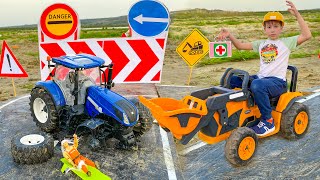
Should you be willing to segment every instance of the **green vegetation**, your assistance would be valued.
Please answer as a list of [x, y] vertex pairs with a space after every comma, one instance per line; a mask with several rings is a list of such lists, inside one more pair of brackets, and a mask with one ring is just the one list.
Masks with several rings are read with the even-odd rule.
[[80, 34], [80, 38], [82, 39], [95, 38], [106, 38], [121, 37], [122, 33], [124, 33], [129, 29], [127, 28], [121, 28], [113, 29], [101, 28], [103, 29], [86, 30], [82, 30]]
[[26, 55], [33, 57], [39, 57], [39, 53], [37, 52], [26, 52]]
[[232, 57], [228, 58], [206, 58], [201, 60], [198, 64], [199, 67], [207, 65], [218, 64], [226, 62], [228, 62], [243, 61], [251, 59], [257, 59], [259, 58], [259, 54], [252, 51], [247, 51], [233, 50], [232, 55]]
[[31, 91], [34, 86], [34, 83], [27, 83], [25, 84], [19, 86], [19, 87], [28, 91]]

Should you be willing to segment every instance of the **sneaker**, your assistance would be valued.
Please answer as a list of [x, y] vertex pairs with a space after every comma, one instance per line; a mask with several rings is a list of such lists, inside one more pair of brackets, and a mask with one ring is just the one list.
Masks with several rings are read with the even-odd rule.
[[267, 120], [262, 120], [256, 125], [251, 128], [256, 132], [257, 136], [263, 136], [268, 134], [274, 131], [275, 129], [274, 122], [273, 118], [271, 118]]

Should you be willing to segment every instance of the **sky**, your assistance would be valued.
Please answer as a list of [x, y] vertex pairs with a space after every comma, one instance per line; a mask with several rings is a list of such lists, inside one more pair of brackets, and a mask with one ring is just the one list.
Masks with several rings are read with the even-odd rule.
[[[38, 24], [41, 15], [45, 8], [55, 3], [64, 3], [69, 5], [77, 12], [80, 19], [104, 18], [121, 16], [123, 15], [127, 15], [132, 5], [139, 0], [62, 0], [58, 1], [54, 0], [0, 0], [0, 27], [30, 24]], [[171, 11], [197, 8], [216, 9], [236, 11], [280, 11], [288, 9], [284, 0], [158, 0], [161, 2]], [[296, 6], [298, 10], [320, 8], [320, 0], [291, 0]]]

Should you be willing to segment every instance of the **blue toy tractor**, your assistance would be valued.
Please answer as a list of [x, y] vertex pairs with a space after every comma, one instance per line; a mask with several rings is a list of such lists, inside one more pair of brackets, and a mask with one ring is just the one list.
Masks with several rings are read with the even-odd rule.
[[[67, 137], [75, 133], [79, 135], [87, 135], [90, 147], [96, 149], [101, 148], [108, 138], [115, 138], [119, 140], [119, 146], [126, 149], [132, 147], [136, 147], [136, 139], [150, 129], [153, 123], [153, 119], [149, 110], [136, 99], [127, 99], [111, 90], [114, 84], [112, 81], [112, 74], [113, 64], [104, 65], [105, 61], [98, 57], [86, 54], [78, 54], [76, 55], [70, 55], [53, 58], [48, 58], [48, 64], [49, 68], [55, 68], [51, 74], [52, 80], [37, 82], [31, 92], [30, 103], [31, 114], [37, 126], [43, 131], [57, 134], [58, 137]], [[107, 68], [108, 77], [103, 69]], [[56, 64], [50, 64], [50, 60]]]

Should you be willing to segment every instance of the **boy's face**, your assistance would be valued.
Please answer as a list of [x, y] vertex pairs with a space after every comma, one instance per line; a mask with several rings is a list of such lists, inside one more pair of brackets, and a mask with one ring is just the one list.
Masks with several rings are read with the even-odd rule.
[[283, 27], [281, 23], [282, 22], [276, 21], [266, 21], [264, 27], [264, 29], [269, 39], [274, 40], [278, 39], [282, 31]]

